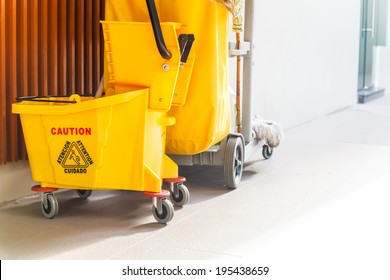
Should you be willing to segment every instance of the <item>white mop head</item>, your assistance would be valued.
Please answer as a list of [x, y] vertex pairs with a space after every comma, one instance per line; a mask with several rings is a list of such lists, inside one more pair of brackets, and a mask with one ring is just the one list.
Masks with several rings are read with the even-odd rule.
[[255, 115], [255, 116], [252, 123], [252, 128], [256, 139], [264, 140], [269, 146], [271, 148], [275, 148], [280, 144], [281, 140], [283, 137], [283, 131], [281, 125], [275, 122], [262, 119]]

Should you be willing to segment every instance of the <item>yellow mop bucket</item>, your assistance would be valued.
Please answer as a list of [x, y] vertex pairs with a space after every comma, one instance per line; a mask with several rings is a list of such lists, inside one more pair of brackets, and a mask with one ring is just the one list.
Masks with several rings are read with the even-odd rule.
[[144, 185], [145, 170], [144, 151], [146, 116], [148, 89], [142, 89], [122, 94], [96, 99], [73, 95], [68, 98], [60, 97], [40, 98], [28, 100], [13, 104], [13, 113], [20, 114], [21, 121], [32, 173], [33, 179], [40, 182], [42, 187], [70, 188], [75, 189], [114, 189], [148, 191], [160, 191], [160, 183]]

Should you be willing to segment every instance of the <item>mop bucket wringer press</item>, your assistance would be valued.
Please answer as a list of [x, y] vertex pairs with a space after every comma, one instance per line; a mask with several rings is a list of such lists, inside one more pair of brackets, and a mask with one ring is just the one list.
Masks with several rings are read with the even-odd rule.
[[[167, 127], [175, 124], [176, 118], [166, 115], [174, 100], [184, 100], [191, 73], [191, 67], [181, 67], [187, 60], [193, 64], [194, 54], [190, 52], [193, 36], [185, 34], [181, 36], [176, 33], [181, 23], [164, 23], [160, 25], [154, 1], [147, 1], [151, 22], [134, 22], [102, 21], [107, 67], [106, 75], [108, 84], [105, 96], [100, 98], [86, 97], [74, 94], [69, 97], [34, 97], [22, 98], [12, 106], [13, 113], [19, 114], [27, 149], [33, 179], [41, 183], [31, 189], [41, 194], [41, 210], [45, 217], [52, 218], [58, 214], [58, 203], [53, 193], [59, 188], [74, 189], [80, 197], [87, 198], [93, 190], [124, 190], [141, 191], [144, 195], [153, 198], [153, 215], [159, 223], [167, 223], [172, 219], [174, 212], [173, 204], [180, 206], [185, 205], [189, 198], [188, 189], [184, 186], [185, 178], [178, 175], [178, 166], [165, 153], [166, 133]], [[164, 181], [170, 184], [170, 192], [161, 188]], [[180, 69], [185, 69], [179, 76]]]

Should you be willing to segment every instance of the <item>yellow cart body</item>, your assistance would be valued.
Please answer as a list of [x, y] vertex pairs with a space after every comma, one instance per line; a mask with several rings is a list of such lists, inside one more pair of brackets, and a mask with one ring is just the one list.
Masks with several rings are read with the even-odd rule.
[[[226, 137], [230, 131], [230, 100], [228, 86], [228, 13], [225, 8], [209, 0], [157, 0], [156, 4], [162, 25], [173, 22], [178, 23], [176, 31], [177, 35], [184, 33], [194, 34], [195, 40], [188, 63], [179, 69], [177, 82], [174, 86], [174, 94], [172, 98], [171, 107], [164, 107], [169, 109], [168, 114], [176, 119], [176, 124], [167, 128], [166, 149], [167, 154], [182, 154], [189, 155], [203, 152]], [[106, 0], [106, 20], [124, 22], [149, 22], [147, 7], [144, 0]], [[135, 33], [129, 33], [121, 32], [122, 41], [129, 42], [123, 46], [124, 52], [132, 52], [132, 47], [138, 44], [140, 37]], [[105, 80], [105, 87], [109, 93], [114, 86], [109, 81], [111, 77], [107, 76]], [[148, 75], [136, 67], [137, 77]], [[163, 30], [165, 38], [170, 36], [167, 30]], [[109, 63], [106, 63], [106, 73], [110, 72]], [[167, 43], [168, 49], [172, 50], [172, 45]], [[128, 72], [130, 76], [136, 73]], [[140, 56], [141, 61], [146, 58]], [[154, 51], [157, 52], [156, 45]]]

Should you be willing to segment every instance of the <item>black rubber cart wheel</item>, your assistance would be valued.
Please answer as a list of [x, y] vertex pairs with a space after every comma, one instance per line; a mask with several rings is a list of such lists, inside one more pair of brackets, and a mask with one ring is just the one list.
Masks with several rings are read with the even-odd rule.
[[51, 219], [55, 217], [58, 213], [58, 210], [59, 208], [57, 199], [55, 198], [53, 194], [45, 194], [47, 199], [46, 204], [46, 206], [43, 200], [41, 203], [41, 209], [43, 214], [46, 218]]
[[183, 206], [188, 202], [190, 195], [188, 188], [183, 184], [182, 183], [178, 183], [174, 188], [174, 189], [175, 190], [171, 191], [170, 198], [173, 204], [176, 206], [182, 207]]
[[76, 190], [77, 195], [81, 198], [85, 199], [89, 197], [92, 193], [92, 191], [90, 190], [83, 190], [79, 189], [81, 190]]
[[227, 142], [225, 154], [224, 167], [224, 178], [225, 184], [228, 188], [232, 189], [236, 189], [241, 181], [243, 169], [244, 159], [244, 146], [241, 137], [230, 137]]
[[273, 153], [273, 149], [267, 145], [263, 145], [262, 152], [262, 154], [265, 159], [269, 159], [271, 158]]
[[153, 204], [153, 208], [152, 210], [154, 218], [156, 219], [158, 223], [165, 224], [172, 220], [174, 213], [174, 209], [173, 205], [169, 200], [165, 199], [163, 199], [162, 202], [162, 210], [160, 214], [158, 210]]

